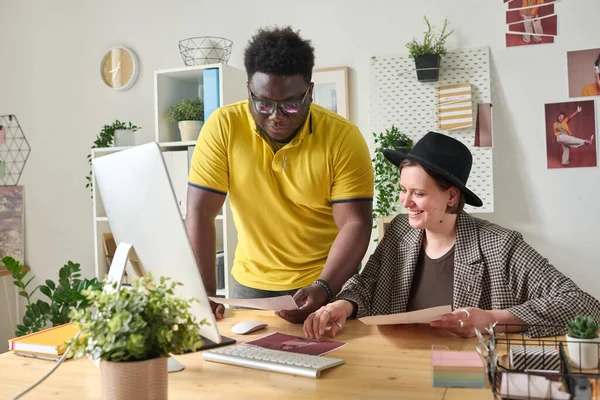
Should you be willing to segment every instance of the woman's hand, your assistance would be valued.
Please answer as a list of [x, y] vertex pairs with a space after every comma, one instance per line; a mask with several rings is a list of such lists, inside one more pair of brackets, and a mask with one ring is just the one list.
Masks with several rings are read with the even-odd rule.
[[440, 320], [431, 322], [429, 326], [436, 328], [441, 328], [452, 332], [462, 337], [472, 337], [476, 336], [474, 329], [475, 328], [482, 332], [485, 332], [485, 328], [489, 328], [490, 324], [497, 322], [492, 313], [493, 312], [475, 308], [468, 307], [466, 308], [461, 308], [451, 313], [443, 315]]
[[305, 337], [316, 339], [319, 339], [324, 334], [329, 323], [332, 324], [328, 332], [329, 336], [333, 338], [342, 330], [346, 323], [347, 318], [352, 314], [353, 308], [353, 304], [345, 300], [339, 300], [332, 303], [325, 305], [309, 315], [305, 321], [303, 328]]
[[578, 113], [582, 111], [582, 107], [581, 106], [577, 106], [577, 111]]

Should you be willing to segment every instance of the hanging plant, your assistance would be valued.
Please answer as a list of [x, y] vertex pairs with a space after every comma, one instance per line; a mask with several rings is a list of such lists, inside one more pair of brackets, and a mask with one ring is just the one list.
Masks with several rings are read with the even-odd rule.
[[378, 217], [394, 215], [396, 212], [399, 199], [399, 190], [398, 186], [399, 178], [398, 168], [388, 161], [383, 154], [383, 150], [387, 149], [407, 151], [411, 149], [413, 145], [413, 141], [407, 136], [399, 131], [393, 124], [392, 127], [384, 132], [378, 133], [373, 133], [375, 148], [375, 155], [372, 160], [374, 168], [375, 178], [376, 202], [373, 212], [374, 227], [375, 229]]

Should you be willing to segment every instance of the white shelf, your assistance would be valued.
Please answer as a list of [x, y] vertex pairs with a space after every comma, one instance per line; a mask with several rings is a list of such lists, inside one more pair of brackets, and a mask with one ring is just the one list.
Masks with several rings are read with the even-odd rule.
[[[246, 81], [247, 77], [245, 71], [223, 64], [204, 65], [155, 71], [154, 90], [155, 134], [153, 139], [161, 147], [173, 190], [183, 218], [185, 214], [188, 182], [189, 158], [191, 154], [189, 148], [196, 145], [196, 141], [181, 141], [177, 123], [170, 123], [165, 120], [166, 113], [171, 106], [182, 99], [202, 96], [204, 70], [219, 68], [219, 107], [247, 99]], [[230, 273], [233, 263], [237, 241], [237, 234], [228, 196], [225, 201], [221, 214], [216, 217], [216, 247], [224, 251], [221, 260], [224, 264], [225, 288], [217, 291], [218, 296], [230, 297], [231, 293], [232, 277]], [[93, 198], [95, 268], [97, 277], [103, 280], [108, 268], [102, 238], [103, 233], [110, 233], [110, 225], [94, 178], [93, 181]], [[112, 147], [91, 150], [92, 159], [129, 149], [134, 146]]]
[[183, 148], [187, 149], [190, 146], [194, 146], [196, 145], [196, 141], [177, 141], [175, 142], [163, 142], [159, 143], [159, 145], [162, 149]]

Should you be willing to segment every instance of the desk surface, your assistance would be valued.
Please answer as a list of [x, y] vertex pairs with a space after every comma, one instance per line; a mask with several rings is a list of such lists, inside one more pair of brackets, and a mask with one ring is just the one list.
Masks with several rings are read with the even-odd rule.
[[[472, 348], [477, 340], [459, 338], [451, 334], [424, 326], [367, 326], [358, 321], [349, 321], [349, 325], [335, 340], [347, 342], [347, 346], [328, 354], [332, 357], [345, 359], [345, 364], [324, 372], [319, 379], [314, 379], [256, 370], [203, 361], [200, 352], [174, 357], [186, 366], [183, 371], [169, 374], [169, 399], [283, 399], [324, 398], [328, 400], [341, 399], [378, 399], [401, 398], [436, 400], [441, 399], [493, 399], [490, 389], [448, 389], [432, 387], [431, 364], [430, 353], [432, 344], [444, 345], [453, 350]], [[56, 372], [23, 399], [100, 399], [100, 371], [87, 359], [67, 360]], [[226, 318], [218, 323], [221, 334], [234, 338], [240, 343], [277, 331], [303, 337], [302, 326], [288, 323], [269, 311], [237, 310], [228, 309]], [[19, 357], [9, 352], [0, 355], [0, 398], [11, 398], [45, 374], [53, 366], [52, 362]], [[265, 329], [243, 336], [232, 334], [231, 327], [236, 323], [245, 320], [265, 321], [270, 325]]]

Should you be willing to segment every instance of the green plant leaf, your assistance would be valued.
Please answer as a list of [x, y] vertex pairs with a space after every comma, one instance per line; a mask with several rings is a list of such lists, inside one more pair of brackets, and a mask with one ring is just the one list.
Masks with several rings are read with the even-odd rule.
[[19, 291], [19, 293], [18, 294], [22, 296], [27, 298], [28, 297], [28, 293], [24, 291]]
[[33, 325], [33, 318], [30, 317], [26, 315], [26, 316], [23, 317], [23, 321], [25, 325], [25, 326], [29, 326], [29, 327]]
[[41, 315], [42, 314], [40, 309], [38, 305], [39, 304], [33, 303], [31, 305], [31, 309], [34, 313], [36, 318], [39, 318]]
[[69, 276], [70, 273], [68, 267], [62, 267], [59, 271], [59, 278], [61, 281], [66, 280]]
[[46, 286], [45, 285], [41, 285], [39, 288], [42, 293], [50, 298], [52, 298], [53, 295], [51, 290]]
[[55, 290], [56, 287], [55, 283], [51, 280], [46, 280], [45, 282], [48, 287], [52, 290]]
[[38, 300], [37, 303], [40, 310], [42, 314], [47, 314], [51, 313], [51, 309], [49, 304], [41, 300]]

